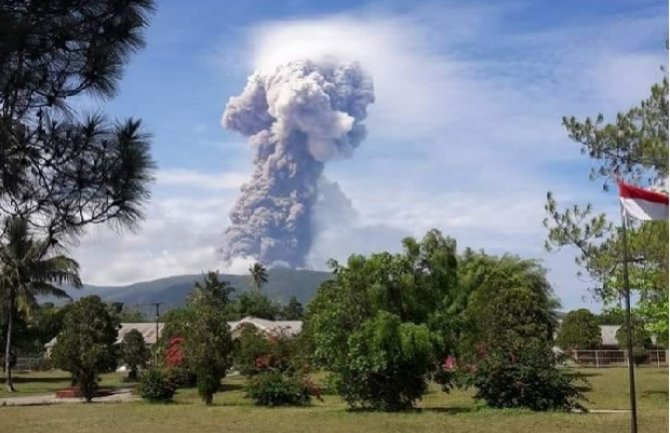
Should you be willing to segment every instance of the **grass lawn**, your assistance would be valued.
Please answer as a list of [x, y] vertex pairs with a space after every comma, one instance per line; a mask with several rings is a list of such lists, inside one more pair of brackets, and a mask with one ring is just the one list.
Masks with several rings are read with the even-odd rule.
[[[522, 410], [503, 410], [481, 409], [473, 402], [469, 390], [446, 394], [433, 387], [420, 404], [421, 411], [391, 414], [379, 413], [351, 413], [337, 396], [325, 396], [325, 400], [303, 408], [256, 408], [244, 396], [244, 380], [238, 376], [224, 380], [224, 391], [216, 395], [213, 407], [207, 407], [198, 401], [195, 390], [183, 390], [178, 393], [175, 405], [152, 405], [144, 402], [80, 405], [59, 405], [35, 407], [0, 407], [0, 432], [26, 433], [105, 432], [149, 433], [158, 432], [237, 432], [241, 433], [262, 432], [382, 432], [386, 433], [457, 432], [462, 433], [503, 432], [551, 433], [558, 432], [627, 432], [629, 427], [629, 413], [586, 414], [538, 413]], [[643, 368], [637, 371], [639, 403], [640, 433], [668, 432], [668, 369]], [[626, 368], [580, 370], [591, 383], [588, 407], [594, 409], [628, 409]], [[16, 384], [21, 388], [35, 390], [42, 386], [56, 387], [58, 373], [50, 373], [50, 381], [43, 381], [47, 376], [36, 376], [42, 382], [24, 382]], [[104, 378], [108, 385], [120, 385], [118, 374]]]
[[[70, 386], [70, 379], [69, 374], [55, 369], [54, 371], [34, 372], [23, 372], [13, 373], [13, 381], [17, 392], [13, 393], [8, 393], [4, 387], [4, 374], [0, 381], [0, 398], [13, 397], [53, 393], [57, 390], [63, 389]], [[112, 388], [127, 387], [130, 385], [120, 382], [123, 375], [115, 373], [101, 375], [101, 386]], [[0, 425], [0, 433], [2, 429]]]

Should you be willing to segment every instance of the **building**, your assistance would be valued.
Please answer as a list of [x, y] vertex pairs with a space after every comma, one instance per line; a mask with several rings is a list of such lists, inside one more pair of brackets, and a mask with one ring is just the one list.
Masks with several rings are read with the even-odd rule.
[[[228, 324], [231, 330], [232, 339], [239, 337], [244, 326], [254, 326], [261, 332], [267, 335], [280, 335], [293, 336], [299, 334], [302, 329], [302, 321], [274, 321], [248, 316], [238, 321], [229, 321]], [[155, 323], [145, 322], [141, 323], [121, 323], [121, 327], [118, 332], [117, 344], [121, 342], [126, 334], [132, 330], [136, 330], [140, 332], [144, 338], [145, 343], [150, 346], [154, 346], [164, 327], [164, 322]], [[51, 349], [56, 344], [57, 336], [45, 345], [46, 353], [50, 353]]]

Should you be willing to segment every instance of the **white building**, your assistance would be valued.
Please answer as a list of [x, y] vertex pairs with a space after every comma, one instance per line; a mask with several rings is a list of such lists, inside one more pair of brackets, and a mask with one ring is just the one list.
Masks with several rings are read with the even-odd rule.
[[[299, 334], [302, 329], [302, 321], [274, 321], [248, 316], [238, 321], [229, 321], [228, 324], [231, 330], [232, 339], [239, 337], [244, 326], [254, 326], [260, 331], [267, 335], [280, 335], [293, 336]], [[118, 333], [117, 343], [121, 342], [126, 334], [134, 329], [140, 332], [144, 338], [145, 343], [150, 346], [155, 344], [164, 327], [164, 322], [157, 323], [143, 322], [141, 323], [122, 323]], [[44, 346], [48, 354], [56, 342], [57, 337], [55, 337]]]

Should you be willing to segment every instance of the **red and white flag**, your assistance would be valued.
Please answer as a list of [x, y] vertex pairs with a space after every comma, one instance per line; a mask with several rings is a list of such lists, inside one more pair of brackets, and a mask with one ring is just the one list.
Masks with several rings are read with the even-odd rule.
[[639, 188], [622, 182], [618, 182], [620, 199], [625, 213], [634, 218], [641, 220], [668, 220], [669, 206], [669, 199], [668, 195]]

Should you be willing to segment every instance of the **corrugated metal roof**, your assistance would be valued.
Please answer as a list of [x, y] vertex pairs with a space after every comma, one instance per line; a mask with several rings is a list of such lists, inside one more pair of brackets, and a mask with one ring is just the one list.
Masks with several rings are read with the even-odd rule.
[[[238, 321], [230, 321], [228, 322], [233, 338], [238, 337], [243, 325], [252, 325], [264, 333], [277, 335], [281, 334], [289, 336], [297, 335], [302, 329], [302, 321], [274, 321], [248, 316]], [[118, 333], [117, 343], [120, 343], [125, 335], [133, 329], [139, 330], [147, 344], [152, 345], [156, 343], [156, 323], [144, 322], [142, 323], [122, 323]], [[56, 336], [44, 346], [49, 350], [56, 342]], [[158, 322], [158, 327], [159, 337], [164, 327], [164, 322]]]

